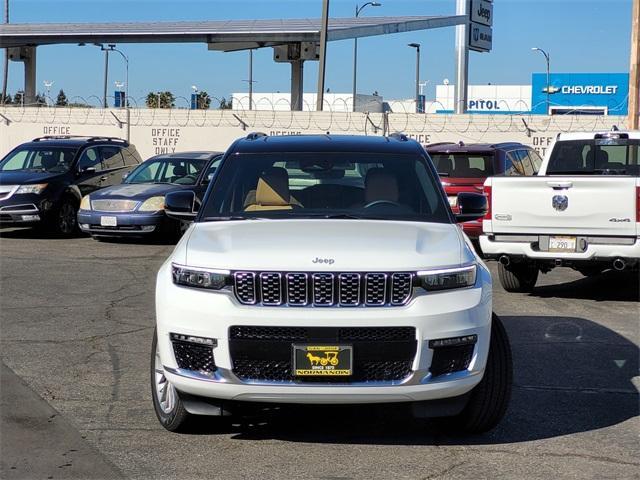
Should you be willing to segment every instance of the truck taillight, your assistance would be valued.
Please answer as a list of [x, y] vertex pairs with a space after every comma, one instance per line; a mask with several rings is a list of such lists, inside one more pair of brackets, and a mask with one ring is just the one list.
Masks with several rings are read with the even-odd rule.
[[492, 216], [492, 194], [491, 196], [492, 187], [487, 185], [485, 185], [483, 189], [483, 193], [487, 198], [487, 211], [484, 217], [483, 216], [484, 220], [491, 220]]
[[636, 222], [640, 222], [640, 186], [637, 186], [636, 189]]

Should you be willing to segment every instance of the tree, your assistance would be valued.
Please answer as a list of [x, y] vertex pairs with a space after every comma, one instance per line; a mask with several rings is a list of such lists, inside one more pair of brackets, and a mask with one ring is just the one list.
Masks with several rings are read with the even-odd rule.
[[66, 106], [68, 105], [68, 101], [66, 96], [63, 90], [61, 88], [57, 96], [56, 102], [56, 106]]
[[223, 110], [232, 108], [232, 104], [231, 100], [227, 101], [226, 98], [223, 97], [220, 101], [220, 103], [219, 108]]
[[197, 93], [196, 102], [196, 108], [199, 109], [209, 109], [210, 107], [211, 102], [211, 98], [207, 92], [205, 91], [201, 91]]
[[43, 93], [39, 92], [37, 92], [35, 98], [35, 102], [34, 102], [36, 106], [47, 105], [47, 101], [45, 96]]
[[24, 101], [24, 92], [22, 91], [17, 91], [14, 96], [13, 103], [17, 105], [23, 105]]
[[163, 92], [149, 92], [147, 96], [145, 101], [147, 108], [171, 108], [175, 107], [175, 96], [169, 91], [165, 91]]

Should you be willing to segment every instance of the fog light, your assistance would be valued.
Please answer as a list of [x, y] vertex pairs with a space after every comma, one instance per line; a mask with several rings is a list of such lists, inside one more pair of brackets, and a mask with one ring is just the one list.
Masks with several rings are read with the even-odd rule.
[[89, 229], [90, 227], [90, 225], [88, 224], [80, 224], [80, 228], [83, 229]]
[[477, 341], [477, 335], [471, 335], [441, 339], [431, 340], [429, 342], [429, 347], [433, 349], [434, 348], [450, 347], [454, 346], [469, 345], [474, 345]]
[[170, 337], [172, 341], [178, 341], [198, 344], [211, 346], [216, 348], [217, 344], [217, 339], [187, 335], [175, 333], [170, 333]]
[[39, 215], [22, 215], [21, 217], [22, 221], [36, 221], [40, 220], [40, 219]]

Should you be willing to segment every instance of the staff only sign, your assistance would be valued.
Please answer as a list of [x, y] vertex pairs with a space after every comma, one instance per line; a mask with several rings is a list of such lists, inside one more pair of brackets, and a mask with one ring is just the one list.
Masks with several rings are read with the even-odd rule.
[[543, 114], [550, 113], [571, 113], [571, 111], [591, 111], [595, 113], [614, 115], [627, 115], [629, 90], [629, 75], [625, 73], [573, 73], [551, 74], [548, 86], [546, 73], [533, 73], [532, 78], [532, 113]]

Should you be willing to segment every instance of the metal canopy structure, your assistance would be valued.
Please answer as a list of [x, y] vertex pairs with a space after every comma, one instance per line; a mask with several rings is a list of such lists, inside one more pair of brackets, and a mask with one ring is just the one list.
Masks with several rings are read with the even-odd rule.
[[[321, 19], [280, 19], [276, 20], [246, 20], [110, 23], [78, 23], [6, 24], [0, 25], [0, 48], [9, 48], [10, 60], [25, 62], [25, 100], [30, 103], [35, 97], [35, 70], [36, 47], [45, 45], [105, 43], [206, 43], [209, 49], [227, 52], [268, 47], [289, 46], [284, 57], [278, 60], [277, 50], [275, 55], [276, 61], [290, 62], [292, 69], [292, 109], [302, 109], [302, 65], [305, 60], [315, 60], [317, 56], [313, 47], [320, 41]], [[419, 16], [335, 18], [329, 20], [328, 41], [334, 41], [454, 26], [464, 24], [468, 19], [466, 15], [447, 16]]]

